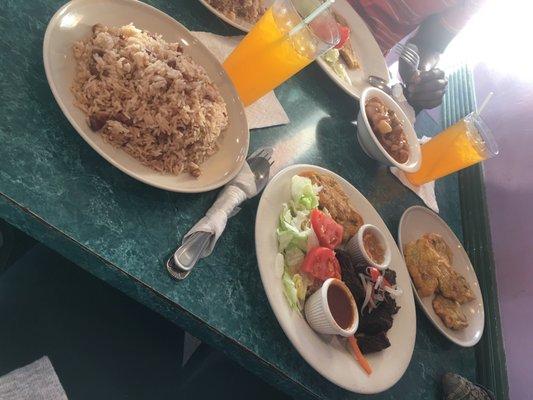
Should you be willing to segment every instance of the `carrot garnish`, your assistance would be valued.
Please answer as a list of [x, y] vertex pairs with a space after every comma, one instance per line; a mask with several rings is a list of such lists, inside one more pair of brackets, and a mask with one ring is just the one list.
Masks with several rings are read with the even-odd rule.
[[357, 343], [356, 337], [352, 336], [351, 335], [348, 339], [356, 360], [369, 376], [372, 372], [372, 368], [367, 360], [362, 353]]

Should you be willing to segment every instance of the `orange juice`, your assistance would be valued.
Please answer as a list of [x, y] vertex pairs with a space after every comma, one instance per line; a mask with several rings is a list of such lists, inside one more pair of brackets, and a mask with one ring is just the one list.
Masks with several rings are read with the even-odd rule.
[[302, 20], [294, 9], [286, 8], [278, 10], [275, 3], [263, 16], [243, 40], [230, 55], [223, 65], [237, 90], [244, 105], [249, 105], [285, 81], [315, 59], [317, 47], [316, 39], [306, 27], [291, 37], [287, 33]]
[[421, 146], [422, 163], [419, 171], [412, 173], [406, 173], [406, 176], [410, 182], [416, 185], [420, 185], [450, 174], [484, 160], [490, 157], [492, 153], [497, 154], [497, 150], [491, 149], [490, 144], [486, 142], [488, 131], [481, 122], [477, 114], [471, 114], [445, 130]]

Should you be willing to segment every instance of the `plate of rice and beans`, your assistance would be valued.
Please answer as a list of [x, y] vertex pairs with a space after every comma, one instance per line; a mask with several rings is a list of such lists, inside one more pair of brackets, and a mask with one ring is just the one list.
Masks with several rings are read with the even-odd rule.
[[[386, 225], [371, 204], [354, 186], [338, 175], [321, 167], [310, 165], [295, 165], [286, 168], [274, 176], [263, 192], [257, 211], [255, 231], [256, 252], [262, 283], [272, 309], [282, 329], [301, 356], [318, 372], [333, 383], [356, 393], [377, 393], [388, 389], [400, 379], [410, 362], [416, 335], [416, 314], [408, 270], [397, 246]], [[357, 250], [348, 244], [361, 233], [364, 250], [372, 255], [373, 263], [359, 257]], [[364, 241], [364, 232], [371, 233]], [[378, 268], [374, 266], [377, 260], [381, 261]], [[333, 299], [336, 288], [338, 297]]]
[[134, 178], [153, 186], [174, 192], [203, 192], [222, 186], [235, 176], [242, 166], [248, 150], [249, 134], [243, 107], [234, 88], [219, 62], [185, 27], [164, 13], [146, 4], [131, 0], [103, 1], [75, 0], [63, 6], [52, 18], [47, 29], [43, 45], [43, 58], [48, 81], [56, 100], [69, 121], [87, 143], [113, 165]]

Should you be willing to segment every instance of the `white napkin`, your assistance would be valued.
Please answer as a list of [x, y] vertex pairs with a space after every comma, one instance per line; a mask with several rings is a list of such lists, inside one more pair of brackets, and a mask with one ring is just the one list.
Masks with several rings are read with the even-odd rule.
[[[280, 103], [277, 99], [273, 91], [271, 91], [251, 105], [245, 108], [245, 112], [247, 117], [249, 128], [253, 129], [279, 125], [284, 125], [290, 122], [288, 117]], [[193, 35], [199, 39], [213, 54], [222, 63], [242, 39], [244, 36], [236, 36], [228, 37], [216, 35], [208, 32], [193, 32]]]
[[[402, 184], [407, 187], [420, 197], [428, 207], [438, 214], [439, 208], [437, 202], [435, 192], [435, 180], [422, 185], [418, 186], [411, 184], [406, 177], [403, 171], [395, 167], [390, 167], [390, 172], [394, 175], [399, 179]], [[431, 138], [424, 136], [418, 141], [422, 144], [426, 142]]]
[[187, 232], [182, 241], [183, 245], [194, 232], [207, 232], [212, 234], [209, 244], [201, 255], [202, 258], [210, 255], [218, 239], [224, 230], [227, 222], [228, 218], [234, 215], [240, 210], [237, 206], [247, 199], [253, 197], [257, 194], [257, 188], [255, 182], [255, 178], [247, 162], [245, 162], [242, 169], [236, 177], [225, 186], [218, 196], [216, 201], [207, 212], [205, 216], [196, 223], [191, 230]]
[[[407, 187], [420, 197], [429, 208], [438, 213], [439, 211], [435, 193], [435, 183], [434, 181], [418, 186], [411, 184], [406, 177], [404, 172], [395, 167], [390, 167], [391, 173], [398, 178], [403, 185]], [[398, 103], [412, 124], [414, 125], [416, 118], [416, 114], [414, 110], [407, 101], [400, 86], [395, 85], [392, 92], [394, 98]], [[430, 138], [424, 136], [418, 140], [421, 145], [431, 139]]]

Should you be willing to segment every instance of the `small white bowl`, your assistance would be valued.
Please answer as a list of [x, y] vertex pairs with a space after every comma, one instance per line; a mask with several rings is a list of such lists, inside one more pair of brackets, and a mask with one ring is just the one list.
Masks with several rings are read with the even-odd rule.
[[[368, 87], [362, 93], [360, 100], [360, 108], [357, 123], [357, 135], [359, 143], [366, 154], [370, 157], [378, 161], [387, 165], [394, 166], [406, 172], [415, 172], [420, 169], [421, 161], [421, 151], [417, 136], [413, 126], [399, 105], [393, 99], [380, 89], [373, 87]], [[402, 123], [409, 147], [409, 159], [404, 163], [399, 163], [393, 158], [381, 144], [372, 129], [368, 120], [365, 110], [365, 106], [368, 100], [373, 97], [377, 97], [390, 109], [394, 111]]]
[[[358, 327], [359, 321], [359, 315], [355, 301], [347, 286], [341, 280], [334, 278], [328, 278], [319, 289], [308, 298], [305, 304], [305, 313], [306, 319], [312, 329], [322, 334], [339, 335], [346, 337], [354, 335]], [[344, 290], [351, 302], [353, 308], [354, 318], [352, 325], [347, 330], [340, 327], [335, 320], [330, 310], [327, 296], [329, 287], [333, 284], [338, 285]]]
[[[345, 247], [351, 258], [354, 263], [366, 263], [381, 270], [385, 270], [389, 266], [391, 259], [391, 251], [383, 234], [376, 226], [370, 224], [362, 225], [357, 232], [348, 242]], [[371, 258], [364, 247], [363, 236], [366, 231], [370, 231], [375, 234], [377, 238], [384, 250], [384, 259], [382, 263], [378, 263]]]

